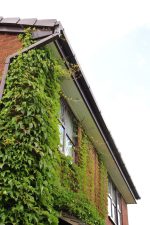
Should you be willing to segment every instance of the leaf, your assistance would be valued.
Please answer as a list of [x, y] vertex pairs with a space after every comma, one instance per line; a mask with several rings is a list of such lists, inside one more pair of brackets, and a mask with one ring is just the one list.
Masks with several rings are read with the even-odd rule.
[[2, 169], [4, 165], [4, 163], [0, 163], [0, 169]]

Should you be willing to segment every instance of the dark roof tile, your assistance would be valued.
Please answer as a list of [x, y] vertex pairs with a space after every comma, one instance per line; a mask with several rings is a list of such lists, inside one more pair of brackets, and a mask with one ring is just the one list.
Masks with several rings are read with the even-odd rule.
[[37, 30], [33, 32], [32, 33], [32, 37], [35, 39], [42, 38], [50, 35], [54, 33], [53, 32], [52, 30], [47, 30], [49, 31], [44, 30], [40, 31], [41, 30]]
[[5, 24], [16, 24], [19, 20], [19, 18], [17, 17], [15, 18], [3, 18], [0, 23]]
[[22, 25], [27, 25], [32, 26], [36, 23], [37, 19], [36, 18], [32, 18], [30, 19], [20, 19], [17, 24]]
[[44, 19], [40, 20], [36, 20], [38, 21], [34, 24], [37, 26], [41, 26], [52, 27], [56, 24], [57, 20], [55, 19]]
[[17, 17], [15, 18], [6, 18], [0, 17], [0, 23], [2, 26], [7, 25], [20, 26], [18, 25], [25, 26], [30, 26], [45, 27], [50, 27], [50, 28], [55, 26], [57, 24], [57, 20], [55, 19], [44, 19], [38, 20], [35, 18], [29, 18], [21, 19]]

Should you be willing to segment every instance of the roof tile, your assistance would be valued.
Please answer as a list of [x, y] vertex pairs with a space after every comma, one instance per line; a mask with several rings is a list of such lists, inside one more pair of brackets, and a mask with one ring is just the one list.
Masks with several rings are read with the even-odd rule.
[[57, 20], [55, 19], [44, 19], [40, 20], [36, 20], [38, 21], [34, 24], [37, 26], [41, 26], [52, 27], [56, 24]]
[[17, 16], [16, 18], [3, 18], [1, 21], [2, 24], [15, 24], [20, 20]]
[[28, 25], [33, 26], [37, 20], [36, 18], [32, 18], [28, 19], [22, 19], [16, 24], [23, 25]]

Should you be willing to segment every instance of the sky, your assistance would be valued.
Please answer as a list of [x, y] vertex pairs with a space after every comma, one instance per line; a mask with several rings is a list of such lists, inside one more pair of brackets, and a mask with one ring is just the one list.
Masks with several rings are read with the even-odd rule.
[[1, 2], [0, 11], [1, 16], [6, 17], [34, 18], [43, 19], [56, 19], [60, 21], [65, 29], [68, 39], [83, 70], [101, 112], [112, 136], [123, 158], [128, 170], [139, 193], [141, 198], [137, 205], [129, 206], [129, 225], [146, 225], [149, 213], [149, 174], [150, 168], [149, 157], [150, 141], [149, 143], [150, 115], [150, 35], [150, 0], [144, 0], [81, 0], [72, 1], [70, 0], [44, 0], [40, 1], [30, 0], [22, 1], [14, 0], [12, 1], [6, 0]]

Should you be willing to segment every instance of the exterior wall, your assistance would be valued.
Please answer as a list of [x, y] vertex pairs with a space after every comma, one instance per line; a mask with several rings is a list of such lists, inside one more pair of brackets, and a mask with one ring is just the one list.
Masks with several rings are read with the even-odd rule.
[[[100, 195], [101, 191], [101, 188], [106, 188], [107, 190], [107, 187], [101, 187], [101, 178], [102, 180], [98, 156], [92, 144], [90, 144], [89, 147], [87, 165], [87, 180], [86, 187], [85, 191], [89, 200], [95, 204], [101, 215], [102, 213], [103, 215], [103, 210], [101, 205], [101, 201], [107, 202], [106, 201], [107, 196], [104, 196], [104, 200], [103, 198], [102, 200]], [[3, 72], [6, 58], [10, 55], [18, 51], [22, 46], [16, 34], [0, 34], [0, 80], [1, 82], [1, 77]], [[121, 225], [128, 225], [128, 219], [127, 206], [124, 200], [122, 198], [122, 216], [123, 224]], [[82, 135], [82, 131], [80, 128], [79, 130], [79, 146], [80, 144]], [[107, 222], [106, 223], [107, 225], [111, 225], [113, 224], [109, 218], [107, 218]], [[76, 160], [77, 162], [78, 160], [78, 156]]]
[[114, 225], [114, 223], [107, 217], [106, 221], [106, 225]]
[[19, 40], [17, 35], [15, 34], [0, 34], [0, 80], [1, 82], [1, 78], [4, 68], [5, 61], [8, 56], [18, 51], [22, 46], [20, 41]]
[[102, 212], [101, 205], [100, 193], [101, 191], [101, 174], [100, 167], [98, 159], [98, 156], [93, 146], [91, 144], [89, 147], [87, 165], [87, 191], [86, 189], [87, 196], [91, 202], [95, 204], [100, 213], [103, 214]]
[[121, 203], [122, 207], [122, 215], [123, 225], [128, 225], [128, 212], [127, 205], [123, 198], [122, 199]]
[[[128, 222], [128, 214], [127, 205], [123, 198], [121, 200], [122, 217], [122, 225], [129, 225]], [[106, 225], [114, 225], [114, 224], [108, 216], [106, 220]]]
[[[92, 143], [89, 140], [87, 157], [86, 174], [87, 174], [83, 181], [84, 185], [84, 192], [89, 200], [95, 205], [102, 217], [106, 215], [107, 215], [107, 194], [108, 186], [107, 175], [107, 171], [106, 173], [106, 177], [103, 173], [100, 160], [99, 161], [99, 157]], [[83, 132], [81, 128], [79, 128], [78, 131], [78, 146], [80, 150], [80, 146], [82, 138], [82, 132]], [[78, 153], [76, 159], [74, 160], [78, 163]]]

